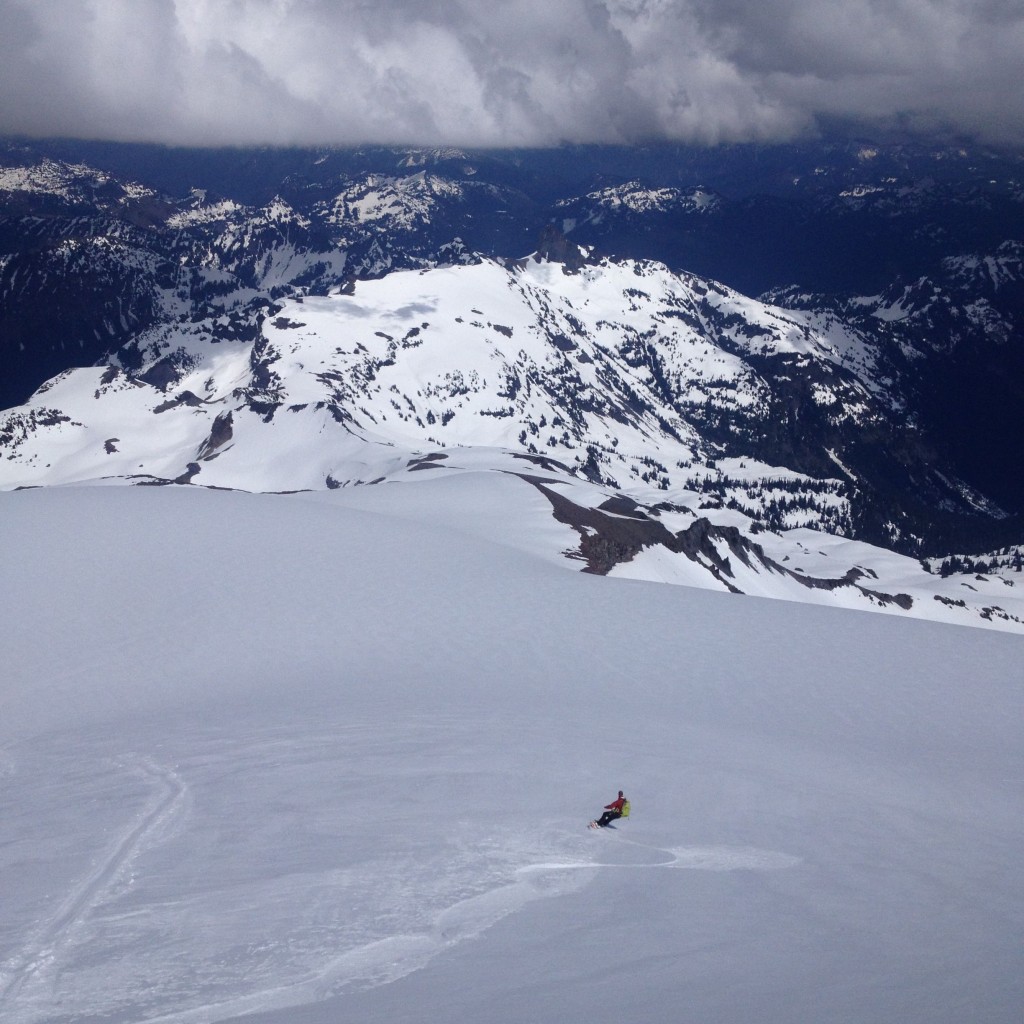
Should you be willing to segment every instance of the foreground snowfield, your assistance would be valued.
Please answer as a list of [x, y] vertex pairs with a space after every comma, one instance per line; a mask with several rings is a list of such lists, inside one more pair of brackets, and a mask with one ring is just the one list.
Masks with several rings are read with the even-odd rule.
[[[298, 495], [251, 495], [186, 488], [72, 488], [0, 493], [0, 569], [5, 668], [0, 686], [0, 1016], [6, 1022], [421, 1022], [894, 1022], [1017, 1022], [1024, 999], [1024, 732], [1020, 638], [1010, 634], [575, 573], [508, 531], [517, 481], [492, 475], [460, 495], [461, 521], [412, 485], [389, 485], [386, 504], [369, 489]], [[591, 833], [584, 825], [621, 787], [632, 799], [634, 815], [615, 832]]]

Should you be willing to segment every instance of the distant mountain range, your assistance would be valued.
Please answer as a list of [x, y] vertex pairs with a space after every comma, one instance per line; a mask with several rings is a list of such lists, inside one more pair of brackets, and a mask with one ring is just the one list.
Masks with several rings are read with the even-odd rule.
[[[824, 574], [795, 579], [773, 537], [811, 529], [925, 560], [914, 571], [933, 578], [941, 612], [963, 601], [934, 574], [985, 570], [1000, 596], [1018, 579], [1024, 535], [1024, 485], [1019, 450], [1024, 421], [1024, 162], [1013, 155], [861, 144], [705, 151], [568, 149], [548, 152], [370, 151], [191, 152], [96, 144], [10, 142], [0, 149], [0, 429], [0, 486], [17, 487], [105, 478], [273, 490], [339, 487], [469, 463], [530, 478], [582, 540], [574, 556], [605, 573], [656, 547], [698, 565], [719, 585], [739, 590], [736, 558], [789, 591], [852, 586], [870, 604], [913, 605], [912, 590], [870, 586], [856, 557], [835, 561]], [[1003, 606], [971, 595], [973, 616]]]

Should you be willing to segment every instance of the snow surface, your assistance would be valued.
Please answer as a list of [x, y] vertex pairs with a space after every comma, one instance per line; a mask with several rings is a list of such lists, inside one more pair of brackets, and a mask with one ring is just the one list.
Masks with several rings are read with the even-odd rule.
[[[0, 597], [6, 648], [0, 695], [0, 1018], [11, 1024], [168, 1021], [333, 1022], [797, 1022], [1018, 1022], [1024, 999], [1024, 742], [1019, 636], [569, 572], [494, 529], [524, 488], [510, 477], [451, 477], [459, 500], [446, 510], [417, 483], [295, 495], [258, 495], [185, 488], [66, 487], [0, 493]], [[615, 831], [591, 832], [584, 825], [621, 787], [631, 796], [634, 814]]]

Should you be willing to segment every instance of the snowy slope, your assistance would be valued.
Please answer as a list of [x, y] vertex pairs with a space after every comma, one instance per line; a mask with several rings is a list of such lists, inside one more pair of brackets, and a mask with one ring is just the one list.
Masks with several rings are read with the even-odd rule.
[[[823, 1024], [1012, 1024], [1023, 1001], [1021, 639], [1009, 635], [567, 572], [543, 552], [527, 520], [546, 500], [518, 477], [434, 471], [381, 487], [292, 495], [257, 495], [192, 488], [63, 487], [0, 493], [0, 600], [6, 635], [0, 723], [0, 1018], [12, 1024], [245, 1020], [270, 1024], [439, 1020], [710, 1024], [752, 1019]], [[615, 832], [592, 834], [584, 824], [621, 787], [632, 799], [634, 815]], [[553, 541], [564, 544], [572, 531], [548, 519]]]

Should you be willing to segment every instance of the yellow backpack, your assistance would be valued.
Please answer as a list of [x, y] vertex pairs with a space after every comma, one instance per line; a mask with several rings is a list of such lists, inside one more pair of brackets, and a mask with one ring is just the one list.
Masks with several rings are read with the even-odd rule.
[[630, 804], [629, 800], [626, 800], [623, 805], [621, 809], [621, 816], [624, 818], [628, 818], [630, 814]]

